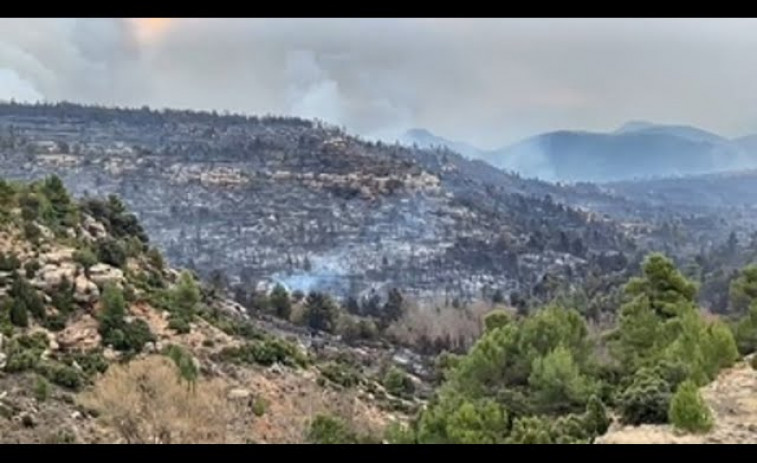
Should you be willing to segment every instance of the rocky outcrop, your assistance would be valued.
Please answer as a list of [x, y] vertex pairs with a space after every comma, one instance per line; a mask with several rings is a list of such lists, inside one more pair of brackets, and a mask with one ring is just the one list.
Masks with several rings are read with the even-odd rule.
[[48, 293], [56, 290], [65, 279], [70, 285], [75, 281], [78, 270], [78, 266], [71, 262], [64, 262], [57, 264], [47, 263], [37, 273], [36, 277], [31, 282], [34, 286]]
[[103, 263], [98, 263], [89, 268], [89, 277], [92, 282], [101, 287], [108, 283], [112, 283], [120, 286], [123, 283], [124, 279], [123, 271], [119, 269]]
[[95, 301], [99, 298], [99, 290], [96, 284], [89, 280], [82, 274], [76, 277], [75, 282], [74, 300], [81, 303], [91, 303]]
[[101, 338], [98, 331], [98, 323], [96, 319], [89, 315], [85, 315], [70, 324], [56, 335], [56, 340], [60, 348], [67, 350], [79, 350], [84, 351], [98, 347], [100, 343]]
[[93, 241], [103, 237], [107, 235], [107, 232], [103, 224], [97, 221], [93, 218], [87, 215], [84, 215], [82, 223], [80, 230], [84, 239], [89, 241]]

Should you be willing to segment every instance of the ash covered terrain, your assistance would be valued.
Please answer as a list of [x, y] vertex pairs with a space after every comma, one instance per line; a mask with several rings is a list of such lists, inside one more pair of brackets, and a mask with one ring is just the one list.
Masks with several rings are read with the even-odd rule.
[[[290, 290], [323, 290], [339, 296], [365, 297], [373, 291], [383, 293], [395, 287], [418, 298], [472, 299], [497, 293], [527, 297], [543, 290], [546, 274], [578, 283], [591, 272], [603, 274], [621, 271], [643, 251], [664, 247], [682, 254], [699, 252], [740, 226], [739, 233], [750, 233], [749, 220], [725, 222], [726, 207], [704, 209], [692, 204], [656, 204], [626, 184], [603, 187], [591, 184], [558, 185], [519, 177], [444, 149], [428, 150], [363, 140], [316, 121], [276, 117], [250, 117], [193, 112], [113, 109], [66, 104], [46, 105], [4, 104], [0, 106], [0, 169], [7, 178], [39, 179], [55, 172], [76, 196], [118, 194], [139, 217], [151, 237], [174, 265], [191, 267], [206, 277], [213, 274], [235, 286], [258, 287], [280, 282]], [[670, 243], [671, 227], [679, 232], [679, 243]]]

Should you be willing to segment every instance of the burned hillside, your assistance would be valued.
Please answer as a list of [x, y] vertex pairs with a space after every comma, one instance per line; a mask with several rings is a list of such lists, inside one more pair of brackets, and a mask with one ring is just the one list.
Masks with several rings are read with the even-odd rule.
[[602, 253], [634, 252], [633, 235], [606, 218], [562, 204], [551, 194], [564, 190], [544, 183], [520, 179], [479, 162], [470, 162], [451, 152], [423, 150], [363, 141], [322, 123], [290, 118], [227, 116], [193, 112], [110, 109], [66, 104], [29, 106], [12, 104], [0, 106], [0, 167], [8, 178], [37, 179], [55, 172], [76, 196], [117, 194], [136, 212], [149, 234], [173, 264], [192, 267], [206, 276], [215, 269], [223, 272], [229, 282], [250, 286], [278, 281], [295, 290], [324, 289], [340, 295], [362, 295], [371, 289], [386, 290], [394, 286], [418, 296], [478, 297], [487, 291], [531, 293], [547, 273], [578, 279]]

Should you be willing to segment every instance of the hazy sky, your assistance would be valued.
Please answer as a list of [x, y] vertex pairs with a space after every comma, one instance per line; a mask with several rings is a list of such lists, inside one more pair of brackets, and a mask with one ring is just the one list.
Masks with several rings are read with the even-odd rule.
[[423, 127], [448, 138], [468, 141], [485, 148], [496, 147], [542, 131], [561, 129], [612, 130], [629, 120], [640, 119], [666, 123], [692, 124], [733, 137], [757, 132], [757, 20], [743, 19], [173, 19], [0, 19], [0, 99], [30, 100], [38, 98], [123, 105], [227, 110], [258, 114], [283, 113], [324, 119], [366, 136], [392, 137], [411, 127]]

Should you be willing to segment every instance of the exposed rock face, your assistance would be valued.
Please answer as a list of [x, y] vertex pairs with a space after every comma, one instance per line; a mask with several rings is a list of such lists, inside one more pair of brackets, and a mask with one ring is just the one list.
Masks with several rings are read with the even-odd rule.
[[101, 339], [98, 330], [98, 323], [96, 319], [88, 315], [84, 315], [78, 320], [70, 324], [56, 335], [56, 340], [60, 348], [68, 350], [87, 350], [95, 348], [99, 345]]
[[99, 296], [99, 290], [96, 284], [89, 280], [82, 274], [81, 274], [75, 278], [75, 285], [74, 300], [83, 303], [90, 303], [96, 301]]
[[81, 230], [83, 231], [82, 235], [88, 240], [93, 241], [108, 235], [104, 225], [89, 216], [85, 216], [82, 223]]
[[40, 256], [39, 261], [41, 264], [58, 265], [63, 264], [61, 263], [71, 262], [73, 258], [74, 249], [70, 248], [58, 248]]
[[75, 282], [77, 271], [77, 265], [71, 262], [63, 262], [58, 264], [54, 264], [50, 263], [46, 264], [38, 271], [37, 276], [32, 282], [33, 285], [47, 292], [51, 292], [61, 284], [64, 279], [71, 283]]
[[112, 283], [117, 285], [121, 285], [124, 279], [123, 271], [119, 269], [103, 263], [98, 263], [89, 268], [89, 275], [92, 282], [101, 287], [108, 283]]

